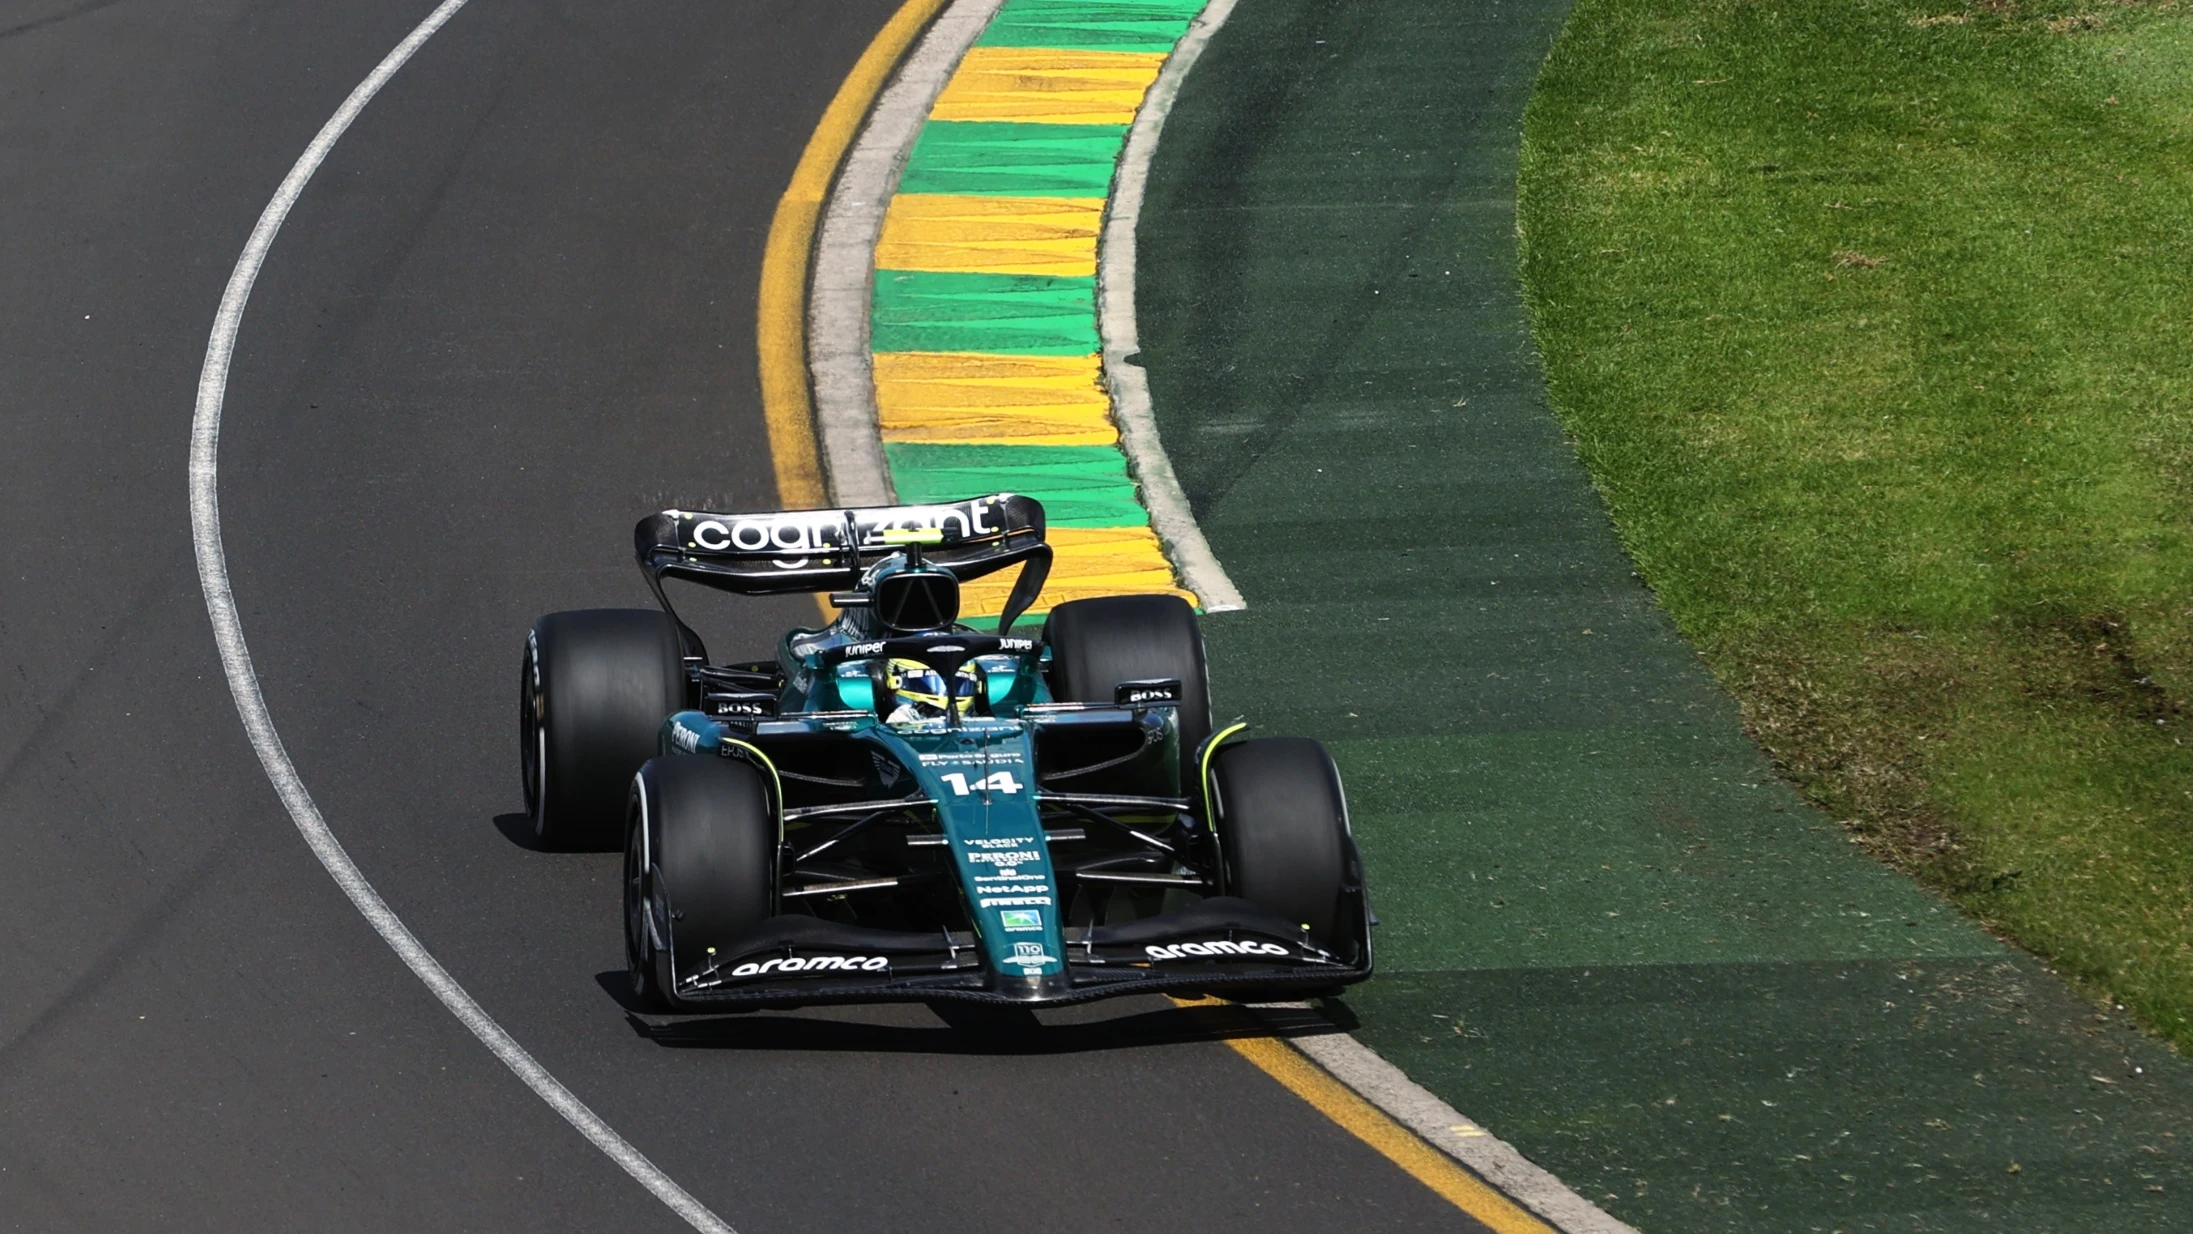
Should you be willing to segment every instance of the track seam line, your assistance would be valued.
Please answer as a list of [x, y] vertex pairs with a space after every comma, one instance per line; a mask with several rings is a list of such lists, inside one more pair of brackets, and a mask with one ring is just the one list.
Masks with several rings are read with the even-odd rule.
[[189, 453], [189, 504], [196, 562], [224, 672], [244, 727], [268, 777], [305, 842], [339, 888], [400, 959], [481, 1043], [570, 1125], [693, 1228], [708, 1234], [736, 1234], [734, 1229], [677, 1184], [533, 1058], [435, 959], [370, 883], [329, 828], [287, 754], [265, 702], [244, 636], [227, 569], [218, 508], [218, 445], [230, 365], [249, 295], [276, 235], [315, 171], [372, 98], [468, 0], [444, 0], [352, 91], [291, 168], [258, 219], [224, 289], [209, 340], [196, 396]]
[[1111, 394], [1112, 415], [1147, 512], [1183, 583], [1200, 598], [1206, 613], [1246, 609], [1246, 601], [1207, 542], [1164, 447], [1154, 412], [1146, 370], [1128, 359], [1140, 352], [1135, 301], [1137, 244], [1136, 237], [1149, 171], [1163, 128], [1186, 78], [1212, 37], [1231, 15], [1236, 0], [1210, 0], [1175, 46], [1141, 104], [1127, 136], [1108, 201], [1097, 270], [1098, 320], [1105, 378]]
[[844, 164], [826, 207], [815, 258], [809, 305], [808, 353], [824, 470], [831, 501], [840, 506], [889, 506], [897, 501], [884, 453], [875, 402], [869, 321], [875, 269], [874, 250], [908, 155], [933, 105], [968, 48], [987, 26], [1004, 0], [956, 0], [934, 23], [878, 102]]

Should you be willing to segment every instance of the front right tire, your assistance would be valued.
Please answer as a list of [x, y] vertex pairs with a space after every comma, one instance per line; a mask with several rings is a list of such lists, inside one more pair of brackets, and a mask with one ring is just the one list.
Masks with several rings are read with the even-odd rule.
[[1344, 795], [1337, 767], [1321, 742], [1305, 738], [1261, 738], [1222, 744], [1211, 760], [1211, 807], [1222, 872], [1221, 893], [1243, 898], [1283, 914], [1329, 949], [1342, 941], [1337, 934], [1345, 902], [1350, 838]]

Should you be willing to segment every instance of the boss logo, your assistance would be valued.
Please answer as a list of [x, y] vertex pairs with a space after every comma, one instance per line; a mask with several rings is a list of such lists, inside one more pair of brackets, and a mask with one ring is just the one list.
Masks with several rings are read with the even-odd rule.
[[1124, 706], [1157, 703], [1178, 703], [1183, 697], [1182, 682], [1177, 679], [1159, 679], [1119, 683], [1115, 689], [1115, 704]]
[[709, 695], [706, 708], [710, 714], [723, 717], [774, 717], [778, 711], [776, 696], [764, 694], [723, 695]]

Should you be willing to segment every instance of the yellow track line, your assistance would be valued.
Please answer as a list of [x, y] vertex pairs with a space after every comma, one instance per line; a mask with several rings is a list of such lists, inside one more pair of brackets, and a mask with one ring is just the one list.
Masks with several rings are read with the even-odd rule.
[[903, 55], [947, 0], [907, 0], [870, 43], [830, 103], [806, 147], [774, 215], [763, 258], [757, 324], [758, 355], [763, 408], [782, 508], [818, 508], [829, 503], [819, 464], [806, 361], [804, 320], [810, 253], [822, 205], [837, 170], [874, 101]]
[[[1558, 1234], [1552, 1227], [1430, 1145], [1286, 1043], [1268, 1036], [1229, 1038], [1225, 1044], [1350, 1133], [1392, 1161], [1404, 1171], [1497, 1234]], [[1225, 1006], [1222, 999], [1172, 1000], [1182, 1007]]]

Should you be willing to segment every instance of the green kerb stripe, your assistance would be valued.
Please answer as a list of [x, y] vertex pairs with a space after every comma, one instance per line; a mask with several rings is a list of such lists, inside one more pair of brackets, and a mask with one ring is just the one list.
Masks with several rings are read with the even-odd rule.
[[1107, 446], [1069, 447], [1033, 446], [958, 446], [900, 443], [884, 444], [898, 498], [904, 503], [940, 503], [982, 493], [1009, 491], [1033, 496], [1043, 503], [1049, 525], [1064, 527], [1138, 527], [1149, 523], [1119, 451]]
[[1194, 16], [1204, 7], [1203, 0], [1008, 0], [975, 45], [1113, 51], [1170, 53]]
[[999, 196], [1106, 197], [1128, 128], [1124, 125], [1066, 125], [1013, 122], [930, 121], [923, 128], [910, 154], [898, 191], [907, 194], [954, 194]]
[[1094, 278], [877, 270], [871, 313], [871, 350], [878, 352], [916, 351], [1043, 355], [1091, 355], [1101, 350], [1096, 327]]

